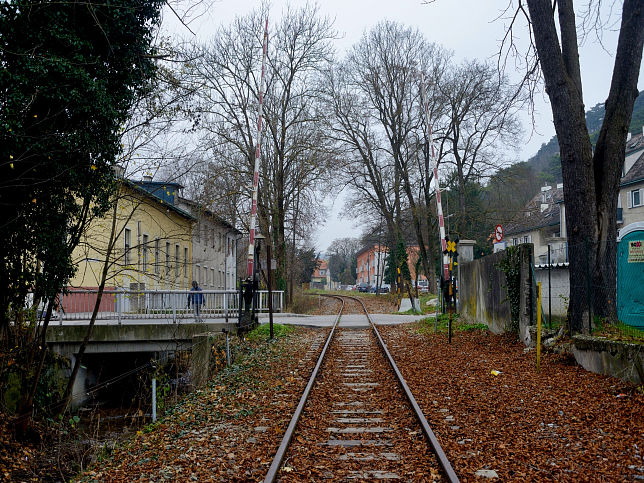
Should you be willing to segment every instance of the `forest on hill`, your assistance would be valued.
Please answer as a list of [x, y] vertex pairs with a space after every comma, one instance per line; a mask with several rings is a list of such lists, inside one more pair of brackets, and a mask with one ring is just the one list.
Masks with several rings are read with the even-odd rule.
[[[479, 257], [492, 252], [492, 242], [490, 236], [496, 224], [506, 225], [522, 211], [529, 200], [537, 193], [540, 186], [551, 185], [562, 182], [561, 164], [557, 139], [554, 135], [548, 142], [543, 144], [537, 153], [529, 159], [498, 170], [485, 182], [469, 182], [465, 188], [465, 196], [468, 208], [462, 219], [453, 221], [451, 228], [449, 218], [446, 226], [452, 235], [476, 240], [475, 257]], [[596, 141], [604, 116], [604, 103], [599, 103], [586, 112], [586, 120], [592, 142]], [[644, 91], [636, 99], [629, 131], [632, 135], [642, 132], [644, 124]], [[444, 197], [445, 208], [451, 213], [456, 205], [456, 187], [449, 181]]]
[[[531, 158], [527, 162], [529, 166], [535, 173], [542, 182], [554, 183], [562, 181], [561, 166], [559, 155], [559, 148], [556, 136], [553, 136], [548, 142], [543, 144], [537, 153]], [[604, 118], [605, 109], [603, 103], [599, 103], [586, 112], [586, 122], [593, 145], [597, 137]], [[636, 99], [634, 105], [629, 131], [633, 136], [637, 133], [641, 133], [644, 125], [644, 91], [642, 91]]]

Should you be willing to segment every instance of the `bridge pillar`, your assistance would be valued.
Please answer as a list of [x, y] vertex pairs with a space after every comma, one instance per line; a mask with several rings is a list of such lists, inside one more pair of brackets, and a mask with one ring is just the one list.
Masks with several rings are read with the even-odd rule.
[[216, 338], [221, 336], [222, 334], [214, 333], [195, 334], [192, 339], [192, 355], [191, 359], [192, 377], [192, 382], [195, 389], [201, 388], [205, 386], [208, 380], [209, 372], [210, 357], [212, 352], [211, 347]]

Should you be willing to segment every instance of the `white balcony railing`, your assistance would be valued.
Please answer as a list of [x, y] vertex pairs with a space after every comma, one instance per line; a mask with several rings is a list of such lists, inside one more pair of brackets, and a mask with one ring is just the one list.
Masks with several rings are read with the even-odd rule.
[[[177, 323], [181, 321], [193, 321], [195, 317], [193, 307], [189, 303], [189, 295], [196, 293], [184, 290], [104, 290], [96, 320], [111, 320], [120, 323], [155, 319]], [[97, 290], [71, 290], [61, 296], [57, 314], [58, 322], [62, 325], [64, 321], [89, 321], [97, 300]], [[232, 290], [204, 290], [199, 293], [205, 298], [200, 310], [200, 319], [206, 320], [225, 317], [226, 313], [230, 319], [236, 319], [239, 308], [239, 292]], [[268, 291], [258, 291], [257, 312], [268, 312]], [[273, 291], [273, 310], [280, 313], [283, 309], [283, 291]]]

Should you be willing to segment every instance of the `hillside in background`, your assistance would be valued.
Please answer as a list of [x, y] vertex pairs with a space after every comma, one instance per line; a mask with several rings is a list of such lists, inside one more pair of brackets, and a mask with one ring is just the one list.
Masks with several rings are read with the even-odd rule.
[[[536, 154], [526, 162], [533, 169], [537, 178], [542, 182], [546, 182], [553, 183], [562, 181], [560, 158], [559, 157], [559, 148], [556, 136], [553, 136], [548, 143], [544, 143]], [[596, 140], [604, 118], [605, 109], [603, 103], [599, 103], [586, 112], [586, 121], [592, 142]], [[633, 134], [641, 132], [644, 125], [644, 91], [639, 94], [635, 101], [629, 132]]]

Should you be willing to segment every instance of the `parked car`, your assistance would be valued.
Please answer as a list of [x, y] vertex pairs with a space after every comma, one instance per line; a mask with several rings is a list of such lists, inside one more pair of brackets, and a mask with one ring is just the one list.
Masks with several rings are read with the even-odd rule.
[[370, 292], [370, 287], [369, 285], [365, 283], [362, 283], [358, 285], [358, 292], [362, 292], [366, 293]]
[[381, 293], [379, 294], [389, 293], [390, 289], [390, 287], [386, 285], [384, 285], [380, 287], [376, 287], [374, 286], [371, 291], [373, 293]]

